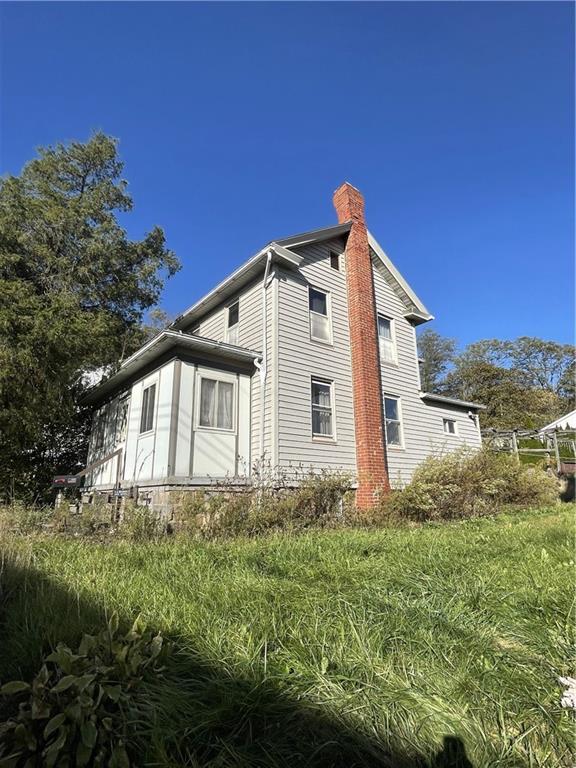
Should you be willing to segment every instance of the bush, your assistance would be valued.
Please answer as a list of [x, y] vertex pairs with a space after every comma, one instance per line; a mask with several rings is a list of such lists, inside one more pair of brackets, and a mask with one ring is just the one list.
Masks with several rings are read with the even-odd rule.
[[17, 714], [0, 725], [0, 765], [15, 768], [40, 765], [50, 767], [68, 768], [86, 766], [106, 766], [124, 768], [130, 765], [128, 737], [130, 723], [138, 718], [138, 709], [134, 697], [139, 682], [147, 671], [160, 672], [160, 657], [163, 650], [163, 638], [159, 635], [153, 636], [137, 621], [126, 635], [118, 636], [118, 616], [113, 615], [106, 630], [96, 636], [85, 635], [76, 653], [62, 643], [45, 659], [45, 663], [31, 685], [22, 681], [9, 682], [0, 688], [0, 694], [11, 699], [22, 697]]
[[[176, 532], [199, 535], [204, 538], [244, 535], [252, 536], [271, 531], [297, 531], [312, 527], [321, 528], [340, 524], [345, 518], [344, 511], [347, 501], [346, 495], [350, 487], [350, 479], [345, 475], [325, 472], [304, 474], [298, 477], [298, 486], [277, 489], [267, 486], [255, 490], [246, 488], [222, 490], [216, 493], [201, 492], [182, 494], [175, 506], [172, 525]], [[285, 485], [288, 479], [282, 478]]]
[[556, 479], [545, 472], [542, 468], [519, 464], [514, 457], [485, 450], [473, 452], [465, 449], [440, 457], [429, 457], [416, 469], [412, 481], [404, 488], [393, 492], [383, 500], [380, 511], [383, 517], [420, 521], [427, 520], [444, 520], [470, 517], [493, 513], [506, 505], [533, 506], [552, 504], [558, 500], [558, 487]]
[[54, 519], [54, 510], [48, 507], [30, 506], [14, 500], [12, 503], [0, 506], [0, 534], [5, 533], [27, 534], [40, 531], [46, 528]]
[[165, 527], [158, 513], [146, 505], [139, 505], [132, 501], [127, 501], [123, 510], [119, 526], [119, 531], [120, 535], [132, 541], [146, 541], [153, 540], [160, 536], [164, 531]]

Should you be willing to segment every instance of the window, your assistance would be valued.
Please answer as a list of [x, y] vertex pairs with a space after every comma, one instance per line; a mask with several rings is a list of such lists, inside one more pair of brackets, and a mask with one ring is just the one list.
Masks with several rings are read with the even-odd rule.
[[237, 301], [228, 307], [227, 312], [227, 342], [231, 344], [238, 344], [239, 316], [239, 302]]
[[334, 434], [333, 429], [332, 383], [330, 382], [312, 379], [311, 386], [312, 433], [314, 437], [329, 438], [333, 438]]
[[153, 384], [144, 389], [142, 403], [142, 407], [140, 425], [140, 433], [148, 432], [153, 429], [154, 421], [155, 400], [156, 388], [156, 384]]
[[339, 254], [334, 252], [330, 252], [330, 266], [337, 271], [341, 270], [340, 269], [340, 258]]
[[453, 435], [457, 435], [457, 424], [455, 420], [451, 419], [446, 419], [446, 417], [443, 421], [443, 426], [445, 434]]
[[104, 446], [105, 438], [106, 416], [106, 407], [102, 407], [94, 416], [94, 424], [93, 428], [94, 432], [94, 449], [97, 451], [101, 450]]
[[209, 428], [233, 431], [234, 401], [234, 384], [230, 382], [201, 377], [201, 384], [198, 426]]
[[310, 336], [314, 340], [331, 343], [331, 335], [329, 311], [329, 294], [310, 287], [309, 294]]
[[116, 445], [125, 441], [127, 433], [128, 421], [128, 414], [130, 399], [130, 395], [125, 395], [119, 399], [117, 406], [116, 421], [116, 430], [115, 441]]
[[396, 363], [397, 361], [394, 335], [393, 322], [392, 320], [381, 315], [378, 315], [378, 331], [380, 355], [382, 361], [390, 363]]
[[402, 445], [401, 420], [400, 407], [400, 399], [392, 396], [385, 396], [384, 399], [386, 440], [387, 445], [401, 447]]

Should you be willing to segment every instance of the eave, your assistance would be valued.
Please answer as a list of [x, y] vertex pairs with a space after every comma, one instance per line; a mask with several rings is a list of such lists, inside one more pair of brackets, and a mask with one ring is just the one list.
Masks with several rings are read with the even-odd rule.
[[281, 264], [290, 269], [297, 269], [303, 261], [303, 257], [293, 252], [277, 242], [272, 242], [248, 260], [212, 290], [175, 319], [169, 327], [178, 330], [190, 325], [195, 321], [217, 307], [225, 300], [234, 296], [241, 287], [253, 280], [263, 271], [269, 253], [272, 258], [272, 262]]
[[252, 362], [262, 357], [260, 352], [206, 338], [184, 333], [180, 331], [163, 330], [122, 363], [118, 371], [108, 378], [88, 391], [82, 399], [83, 404], [90, 405], [100, 401], [130, 382], [134, 381], [139, 372], [149, 367], [154, 361], [172, 350], [181, 349], [198, 355], [209, 354], [229, 363], [241, 363]]
[[434, 317], [429, 311], [397, 269], [372, 234], [368, 231], [368, 239], [370, 247], [384, 266], [405, 296], [410, 304], [409, 310], [405, 315], [406, 318], [411, 320], [414, 324], [420, 324], [434, 319]]
[[430, 393], [421, 393], [420, 396], [423, 400], [463, 408], [470, 410], [485, 410], [487, 406], [476, 403]]

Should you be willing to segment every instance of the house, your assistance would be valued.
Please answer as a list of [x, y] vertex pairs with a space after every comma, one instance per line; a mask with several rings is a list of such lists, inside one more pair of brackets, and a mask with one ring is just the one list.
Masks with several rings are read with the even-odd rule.
[[168, 490], [202, 487], [226, 478], [230, 482], [251, 483], [264, 467], [288, 477], [299, 468], [349, 471], [355, 482], [357, 505], [365, 507], [390, 486], [406, 484], [419, 463], [430, 454], [481, 444], [478, 416], [481, 405], [421, 392], [415, 328], [433, 318], [366, 227], [363, 196], [347, 182], [333, 196], [339, 221], [336, 225], [272, 241], [129, 358], [107, 380], [92, 389], [85, 400], [96, 408], [88, 461], [88, 485], [97, 492], [119, 486], [157, 503]]
[[546, 426], [542, 427], [539, 431], [540, 434], [555, 430], [562, 430], [567, 431], [576, 430], [576, 408], [568, 413], [560, 417]]

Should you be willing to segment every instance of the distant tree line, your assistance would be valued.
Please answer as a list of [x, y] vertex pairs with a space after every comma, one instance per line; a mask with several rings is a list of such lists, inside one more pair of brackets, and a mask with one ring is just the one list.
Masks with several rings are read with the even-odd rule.
[[474, 342], [458, 353], [455, 339], [443, 337], [434, 330], [426, 329], [419, 335], [418, 346], [421, 363], [421, 381], [423, 390], [485, 404], [487, 409], [481, 414], [481, 425], [485, 428], [507, 429], [514, 428], [540, 428], [574, 408], [576, 367], [575, 346], [531, 337], [522, 337], [509, 341], [491, 339]]

